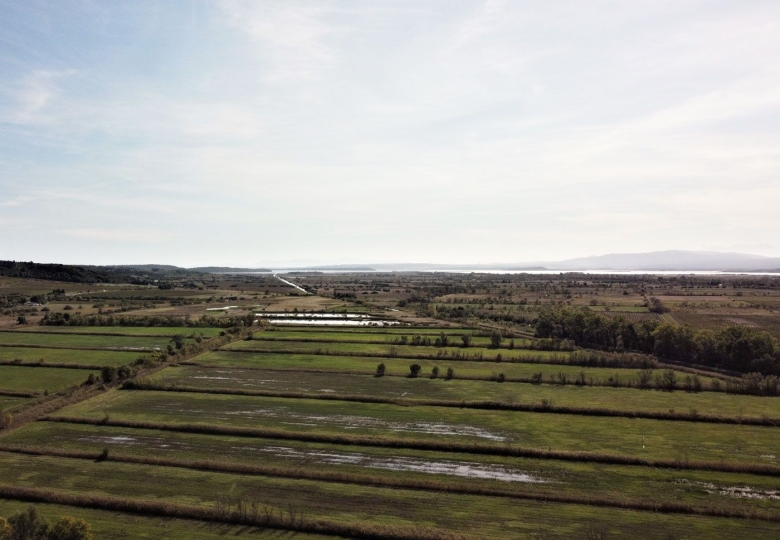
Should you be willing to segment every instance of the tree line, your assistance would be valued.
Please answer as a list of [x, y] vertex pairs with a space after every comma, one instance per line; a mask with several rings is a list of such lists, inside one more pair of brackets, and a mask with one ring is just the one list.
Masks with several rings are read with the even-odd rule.
[[536, 335], [541, 338], [568, 339], [581, 346], [617, 351], [632, 350], [655, 355], [661, 358], [704, 365], [744, 373], [760, 373], [764, 375], [780, 375], [780, 344], [767, 332], [741, 326], [727, 326], [717, 330], [697, 329], [687, 325], [678, 326], [653, 320], [635, 322], [620, 316], [608, 317], [584, 308], [561, 307], [543, 310], [535, 321]]

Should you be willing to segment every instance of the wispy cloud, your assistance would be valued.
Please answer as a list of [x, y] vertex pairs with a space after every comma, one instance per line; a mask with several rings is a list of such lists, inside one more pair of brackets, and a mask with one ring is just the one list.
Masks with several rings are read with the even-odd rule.
[[27, 204], [36, 199], [35, 197], [29, 196], [17, 196], [7, 200], [0, 200], [0, 207], [19, 207]]
[[223, 0], [220, 4], [228, 20], [232, 26], [245, 33], [261, 48], [259, 52], [268, 66], [259, 66], [267, 78], [274, 80], [305, 79], [314, 77], [334, 61], [334, 52], [326, 43], [327, 38], [335, 29], [322, 20], [328, 12], [327, 3], [318, 3], [291, 1], [256, 2], [249, 0]]
[[68, 69], [58, 71], [44, 70], [35, 70], [29, 73], [21, 80], [6, 90], [6, 95], [10, 98], [10, 102], [3, 114], [4, 121], [19, 124], [32, 124], [43, 125], [50, 124], [56, 119], [48, 113], [53, 102], [62, 94], [60, 85], [62, 81], [76, 74], [76, 70]]

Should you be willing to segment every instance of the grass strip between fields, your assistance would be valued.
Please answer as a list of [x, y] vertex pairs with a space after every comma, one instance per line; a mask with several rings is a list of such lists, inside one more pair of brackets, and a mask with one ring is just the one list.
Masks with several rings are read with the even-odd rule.
[[481, 400], [477, 401], [412, 398], [393, 398], [351, 394], [318, 394], [302, 392], [255, 390], [248, 390], [229, 388], [204, 388], [154, 383], [141, 380], [129, 380], [122, 385], [124, 389], [154, 391], [262, 397], [292, 399], [304, 399], [397, 405], [402, 406], [428, 406], [452, 408], [525, 412], [610, 417], [636, 418], [669, 421], [678, 421], [775, 427], [780, 426], [780, 418], [760, 417], [745, 417], [704, 414], [696, 412], [676, 412], [608, 409], [604, 408], [561, 406], [541, 403], [513, 403]]
[[669, 501], [659, 502], [633, 499], [544, 493], [534, 492], [530, 487], [522, 491], [491, 486], [479, 486], [465, 479], [456, 483], [433, 480], [402, 479], [355, 473], [335, 472], [324, 470], [303, 471], [297, 468], [245, 464], [215, 460], [186, 460], [134, 455], [110, 452], [100, 453], [76, 450], [68, 450], [0, 444], [0, 451], [33, 456], [57, 457], [95, 461], [108, 461], [233, 474], [262, 476], [319, 481], [385, 488], [440, 492], [455, 494], [509, 498], [545, 502], [616, 508], [628, 510], [769, 521], [780, 522], [780, 513], [699, 505]]
[[466, 442], [399, 438], [346, 434], [336, 434], [316, 432], [296, 432], [266, 428], [255, 428], [198, 423], [178, 423], [118, 420], [59, 415], [41, 416], [40, 421], [59, 422], [86, 425], [107, 426], [214, 435], [226, 435], [244, 437], [372, 447], [397, 448], [416, 450], [487, 455], [506, 457], [516, 457], [635, 466], [641, 466], [685, 470], [697, 470], [734, 473], [742, 473], [780, 477], [780, 466], [749, 463], [728, 463], [720, 461], [652, 459], [613, 453], [557, 450], [482, 442]]
[[276, 511], [272, 507], [248, 504], [234, 509], [173, 504], [154, 499], [116, 497], [105, 495], [92, 495], [45, 488], [35, 488], [0, 485], [0, 498], [36, 503], [45, 503], [119, 512], [148, 516], [185, 519], [268, 528], [288, 531], [382, 540], [449, 540], [474, 538], [429, 528], [380, 525], [358, 521], [348, 524], [321, 519], [311, 520], [302, 516], [286, 515], [281, 510]]

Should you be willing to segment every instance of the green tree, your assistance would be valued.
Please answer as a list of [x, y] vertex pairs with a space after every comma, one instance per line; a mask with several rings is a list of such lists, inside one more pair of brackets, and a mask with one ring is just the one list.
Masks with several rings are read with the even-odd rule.
[[105, 383], [109, 383], [114, 381], [117, 377], [118, 371], [116, 367], [112, 366], [103, 366], [101, 369], [101, 380]]
[[503, 337], [499, 331], [494, 330], [491, 334], [491, 346], [494, 348], [498, 348], [500, 347], [503, 340]]
[[28, 510], [20, 512], [11, 516], [8, 520], [8, 525], [11, 530], [8, 540], [48, 540], [50, 531], [50, 526], [47, 521], [40, 516], [34, 507], [30, 507]]
[[48, 540], [93, 540], [93, 535], [91, 525], [86, 521], [68, 516], [62, 516], [55, 524], [49, 533]]

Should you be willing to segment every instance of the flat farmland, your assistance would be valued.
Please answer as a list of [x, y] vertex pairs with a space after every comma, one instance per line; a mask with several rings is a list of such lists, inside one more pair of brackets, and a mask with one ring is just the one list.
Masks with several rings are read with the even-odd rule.
[[[305, 508], [307, 518], [327, 520], [339, 524], [370, 523], [407, 527], [422, 526], [466, 534], [470, 538], [504, 538], [508, 535], [525, 536], [537, 531], [578, 532], [584, 529], [582, 523], [596, 523], [618, 528], [624, 534], [638, 534], [651, 528], [652, 522], [683, 530], [689, 538], [723, 537], [746, 531], [744, 520], [710, 519], [687, 516], [659, 516], [649, 513], [573, 504], [550, 504], [505, 498], [442, 493], [436, 495], [436, 504], [430, 504], [430, 494], [424, 491], [375, 487], [327, 482], [218, 473], [176, 468], [110, 462], [111, 475], [104, 474], [106, 462], [99, 463], [61, 458], [22, 456], [0, 452], [0, 482], [27, 487], [49, 486], [53, 482], [69, 491], [98, 495], [109, 493], [123, 497], [145, 497], [204, 508], [213, 507], [216, 494], [231, 493], [235, 498], [261, 493], [281, 508]], [[771, 538], [776, 530], [772, 523], [751, 522], [748, 526], [753, 538]]]
[[144, 337], [101, 335], [75, 335], [21, 332], [0, 332], [0, 346], [25, 346], [48, 347], [83, 348], [144, 349], [164, 349], [171, 340], [166, 337]]
[[146, 391], [124, 391], [107, 394], [62, 410], [61, 416], [83, 418], [99, 421], [104, 419], [164, 423], [179, 425], [198, 423], [257, 429], [273, 429], [289, 433], [297, 432], [378, 436], [401, 440], [420, 439], [472, 442], [488, 442], [572, 451], [603, 452], [656, 459], [683, 460], [710, 460], [762, 464], [777, 464], [777, 442], [775, 428], [740, 425], [724, 425], [623, 418], [607, 418], [572, 415], [459, 409], [425, 406], [408, 407], [395, 405], [363, 403], [359, 405], [350, 402]]
[[[324, 468], [331, 469], [337, 474], [330, 481], [368, 482], [371, 476], [385, 481], [412, 484], [420, 480], [437, 482], [454, 489], [472, 486], [479, 488], [501, 490], [509, 494], [564, 494], [574, 497], [598, 497], [606, 500], [630, 497], [640, 500], [673, 498], [704, 507], [737, 507], [747, 510], [780, 510], [780, 500], [767, 496], [776, 489], [776, 479], [756, 475], [653, 468], [522, 458], [385, 448], [323, 444], [301, 441], [206, 435], [155, 430], [56, 423], [39, 423], [13, 433], [0, 444], [0, 448], [32, 448], [43, 451], [67, 450], [100, 453], [108, 447], [108, 455], [163, 459], [195, 467], [197, 463], [215, 459], [228, 465], [252, 467], [260, 464], [266, 476], [292, 476], [296, 470], [304, 477], [320, 478]], [[740, 497], [729, 488], [747, 487], [756, 497]]]
[[777, 338], [780, 338], [780, 315], [776, 314], [756, 313], [749, 310], [742, 310], [737, 312], [715, 313], [697, 313], [675, 312], [674, 315], [675, 319], [684, 324], [689, 324], [695, 327], [716, 330], [730, 325], [745, 326], [760, 329], [768, 332]]
[[91, 326], [87, 327], [77, 326], [24, 326], [14, 330], [23, 332], [49, 334], [69, 334], [102, 335], [106, 334], [122, 336], [165, 337], [171, 338], [177, 335], [188, 337], [202, 336], [207, 338], [219, 336], [223, 329], [206, 327], [136, 327], [114, 326]]
[[[206, 353], [195, 358], [191, 362], [199, 365], [270, 369], [309, 370], [371, 374], [375, 374], [378, 364], [385, 363], [386, 373], [398, 376], [410, 375], [410, 366], [415, 363], [421, 366], [421, 377], [429, 376], [434, 367], [440, 367], [440, 377], [444, 377], [448, 367], [453, 369], [455, 378], [462, 377], [492, 378], [502, 373], [508, 378], [529, 379], [540, 372], [545, 383], [555, 379], [560, 374], [565, 375], [569, 381], [574, 381], [577, 376], [583, 375], [588, 384], [592, 379], [597, 384], [608, 384], [610, 380], [619, 380], [626, 384], [630, 381], [635, 385], [639, 380], [639, 370], [630, 368], [600, 368], [540, 363], [480, 361], [456, 360], [445, 358], [423, 359], [410, 359], [379, 357], [363, 358], [356, 356], [345, 356], [313, 354], [253, 353], [231, 349]], [[713, 379], [702, 375], [701, 380], [706, 386]], [[675, 371], [678, 380], [682, 380], [686, 374], [681, 371]]]
[[400, 356], [447, 357], [494, 359], [499, 355], [507, 362], [524, 358], [541, 358], [564, 359], [570, 356], [568, 352], [530, 350], [521, 348], [512, 350], [504, 349], [492, 349], [484, 347], [471, 347], [467, 348], [401, 345], [387, 344], [388, 345], [361, 343], [339, 342], [280, 341], [253, 339], [231, 343], [226, 349], [244, 351], [285, 351], [305, 353], [323, 353], [337, 355], [341, 353], [345, 353], [384, 356], [388, 357], [396, 355]]
[[628, 388], [563, 386], [547, 384], [539, 385], [466, 380], [445, 380], [442, 373], [436, 380], [424, 375], [417, 378], [294, 371], [284, 370], [250, 370], [238, 368], [208, 368], [193, 366], [167, 367], [149, 379], [157, 384], [209, 390], [220, 389], [243, 391], [296, 392], [322, 395], [335, 394], [360, 395], [372, 397], [466, 401], [485, 401], [538, 404], [545, 400], [556, 406], [611, 409], [619, 411], [688, 412], [693, 409], [702, 414], [740, 416], [745, 418], [780, 417], [780, 398], [729, 394], [717, 392], [690, 393], [679, 390], [673, 392]]
[[90, 374], [99, 375], [96, 371], [77, 369], [42, 367], [32, 367], [0, 365], [0, 390], [7, 390], [39, 393], [44, 392], [55, 392], [70, 386], [84, 383]]
[[131, 352], [127, 351], [113, 351], [66, 349], [57, 349], [18, 347], [5, 347], [0, 347], [0, 362], [7, 362], [19, 361], [27, 363], [42, 363], [105, 366], [120, 366], [132, 363], [144, 354], [142, 351]]
[[[334, 331], [336, 330], [322, 331], [280, 330], [275, 329], [258, 332], [253, 335], [253, 340], [275, 340], [308, 342], [313, 341], [336, 342], [344, 342], [401, 345], [403, 338], [411, 342], [415, 335], [428, 338], [433, 341], [443, 333], [447, 336], [449, 346], [461, 348], [465, 353], [469, 350], [461, 347], [463, 342], [461, 336], [465, 335], [469, 336], [472, 346], [484, 348], [491, 344], [490, 337], [475, 336], [472, 331], [453, 332], [452, 329], [432, 329], [426, 333], [422, 333], [415, 330], [404, 332]], [[530, 345], [533, 340], [521, 338], [513, 338], [514, 345], [519, 348]], [[508, 345], [510, 339], [505, 339], [504, 348]]]
[[[640, 368], [570, 365], [656, 365], [651, 356], [613, 354], [614, 346], [592, 351], [581, 342], [578, 352], [537, 350], [549, 344], [531, 337], [535, 317], [543, 310], [582, 305], [597, 313], [639, 320], [658, 319], [641, 305], [649, 296], [674, 297], [673, 278], [568, 276], [375, 274], [339, 276], [314, 274], [290, 276], [292, 281], [339, 297], [303, 295], [269, 276], [209, 276], [193, 283], [204, 290], [171, 291], [128, 287], [46, 303], [105, 310], [121, 307], [112, 320], [137, 326], [22, 326], [0, 333], [0, 405], [14, 415], [13, 429], [0, 431], [0, 516], [29, 506], [21, 489], [35, 490], [39, 510], [47, 516], [72, 515], [90, 520], [99, 539], [158, 538], [374, 538], [378, 540], [433, 540], [518, 538], [540, 540], [776, 538], [780, 518], [780, 407], [780, 398], [713, 391], [712, 381], [729, 378], [692, 365], [673, 370], [679, 386], [696, 372], [704, 391], [638, 389]], [[242, 306], [217, 315], [223, 319], [265, 308], [271, 311], [312, 309], [380, 313], [419, 325], [363, 328], [246, 325], [236, 318], [232, 329], [190, 327], [163, 314], [215, 315], [206, 307]], [[65, 393], [56, 390], [84, 382], [94, 366], [134, 364], [139, 372]], [[252, 502], [274, 518], [266, 529], [236, 524]], [[444, 331], [448, 347], [403, 345], [417, 335], [435, 341]], [[671, 316], [695, 309], [693, 296], [678, 295]], [[523, 336], [492, 349], [489, 336], [492, 331]], [[199, 345], [182, 351], [167, 350], [175, 335]], [[82, 367], [64, 370], [47, 365], [61, 362]], [[109, 315], [80, 322], [106, 324]], [[470, 347], [461, 347], [463, 334], [472, 335]], [[409, 377], [413, 363], [421, 367], [417, 377]], [[177, 517], [162, 519], [163, 505]], [[165, 354], [148, 355], [149, 344]]]

